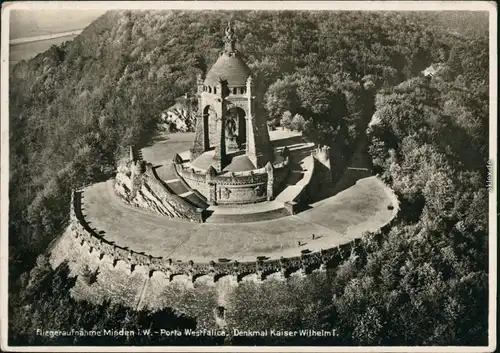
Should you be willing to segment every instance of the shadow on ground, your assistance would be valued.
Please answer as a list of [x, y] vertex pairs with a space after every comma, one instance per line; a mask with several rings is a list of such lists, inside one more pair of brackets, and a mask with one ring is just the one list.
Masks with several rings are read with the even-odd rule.
[[140, 145], [143, 146], [140, 148], [150, 147], [158, 143], [164, 143], [170, 139], [168, 135], [168, 134], [163, 133], [159, 133], [148, 141]]
[[367, 170], [355, 170], [347, 168], [344, 174], [341, 178], [338, 183], [333, 186], [324, 185], [310, 201], [311, 203], [320, 201], [327, 198], [334, 196], [339, 193], [355, 185], [359, 180], [367, 178], [373, 176], [373, 173]]
[[298, 144], [306, 142], [305, 141], [304, 137], [300, 136], [291, 136], [293, 137], [282, 138], [284, 139], [273, 140], [271, 141], [271, 145], [276, 148], [277, 147], [289, 146], [291, 145]]

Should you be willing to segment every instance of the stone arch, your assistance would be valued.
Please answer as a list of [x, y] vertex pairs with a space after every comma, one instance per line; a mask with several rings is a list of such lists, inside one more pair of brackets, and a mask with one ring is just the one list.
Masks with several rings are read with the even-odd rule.
[[237, 280], [238, 282], [242, 281], [245, 277], [248, 277], [254, 274], [254, 272], [250, 271], [246, 271], [244, 272], [238, 273], [237, 276]]
[[193, 282], [197, 280], [199, 278], [208, 275], [205, 273], [199, 272], [201, 273], [197, 273], [193, 274], [192, 278]]
[[203, 110], [203, 124], [204, 132], [203, 130], [204, 142], [205, 146], [209, 149], [215, 147], [216, 143], [216, 132], [217, 128], [216, 117], [216, 113], [212, 106], [207, 104]]
[[214, 282], [216, 282], [221, 279], [221, 278], [229, 275], [229, 273], [218, 273], [214, 274]]
[[240, 107], [235, 106], [228, 109], [228, 115], [231, 119], [233, 121], [234, 125], [232, 133], [236, 136], [236, 142], [240, 148], [246, 141], [247, 128], [246, 123], [246, 114], [245, 110]]
[[224, 306], [220, 305], [216, 307], [216, 317], [220, 319], [225, 319], [225, 315], [226, 309]]

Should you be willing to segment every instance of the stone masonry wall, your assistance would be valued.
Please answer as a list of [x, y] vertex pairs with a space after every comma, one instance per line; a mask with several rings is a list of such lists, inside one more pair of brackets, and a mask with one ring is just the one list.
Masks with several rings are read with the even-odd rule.
[[330, 266], [334, 266], [350, 256], [352, 252], [362, 251], [363, 243], [361, 237], [342, 245], [293, 257], [269, 260], [260, 260], [240, 263], [236, 261], [222, 262], [211, 261], [202, 263], [194, 262], [187, 259], [176, 259], [156, 257], [124, 248], [108, 241], [90, 227], [84, 218], [81, 211], [81, 192], [75, 190], [72, 194], [70, 209], [70, 225], [72, 235], [81, 247], [87, 242], [89, 252], [97, 252], [101, 261], [106, 254], [113, 260], [113, 267], [121, 260], [130, 267], [130, 272], [134, 271], [136, 266], [145, 266], [149, 271], [149, 277], [156, 271], [160, 271], [171, 281], [175, 275], [186, 275], [193, 283], [199, 276], [210, 276], [214, 282], [224, 276], [233, 276], [237, 283], [244, 277], [250, 275], [256, 275], [257, 279], [263, 280], [268, 276], [276, 273], [284, 279], [294, 272], [306, 274], [315, 269], [323, 270]]
[[[196, 190], [202, 194], [206, 199], [210, 200], [210, 183], [215, 189], [217, 204], [244, 204], [261, 202], [268, 199], [268, 181], [269, 175], [265, 168], [242, 172], [226, 173], [213, 176], [208, 180], [206, 172], [202, 172], [186, 166], [174, 160], [173, 165], [174, 169], [179, 177], [187, 183], [191, 189]], [[275, 186], [275, 190], [283, 183], [289, 172], [289, 161], [287, 159], [273, 166], [273, 179], [272, 181]]]
[[147, 209], [172, 218], [188, 219], [197, 222], [203, 222], [202, 209], [197, 208], [169, 190], [169, 189], [156, 174], [151, 164], [144, 164], [144, 170], [140, 172], [133, 169], [139, 169], [131, 162], [120, 164], [115, 180], [115, 192], [126, 202], [132, 205], [142, 208]]

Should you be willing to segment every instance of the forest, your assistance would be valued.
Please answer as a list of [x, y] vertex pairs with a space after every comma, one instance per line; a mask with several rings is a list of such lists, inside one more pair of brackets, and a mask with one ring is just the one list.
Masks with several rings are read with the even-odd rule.
[[[46, 248], [66, 229], [71, 189], [113, 177], [117, 161], [131, 144], [142, 146], [157, 132], [161, 113], [185, 93], [194, 96], [196, 75], [209, 69], [223, 46], [223, 29], [228, 20], [233, 20], [239, 48], [253, 73], [258, 97], [264, 103], [258, 113], [267, 115], [270, 128], [281, 125], [302, 132], [312, 140], [327, 145], [340, 140], [347, 157], [359, 139], [366, 134], [375, 172], [395, 191], [402, 205], [396, 221], [375, 234], [367, 234], [363, 252], [355, 255], [323, 277], [315, 275], [300, 283], [240, 286], [231, 301], [236, 310], [227, 318], [228, 326], [241, 329], [284, 328], [310, 328], [339, 329], [339, 335], [320, 343], [338, 345], [487, 345], [488, 289], [488, 205], [487, 172], [489, 137], [489, 58], [487, 13], [444, 14], [307, 11], [298, 15], [290, 11], [193, 12], [185, 11], [113, 11], [101, 16], [74, 39], [15, 66], [11, 72], [9, 99], [10, 132], [9, 237], [9, 344], [90, 344], [86, 338], [59, 339], [33, 336], [33, 328], [107, 327], [110, 323], [123, 322], [135, 328], [161, 327], [166, 328], [196, 327], [196, 317], [185, 317], [167, 309], [161, 312], [137, 312], [108, 302], [98, 306], [71, 299], [67, 264], [54, 270], [47, 264]], [[307, 344], [291, 340], [231, 337], [202, 343], [209, 344]], [[137, 341], [138, 337], [98, 344], [190, 344], [183, 341]], [[438, 68], [432, 77], [423, 76], [422, 71], [432, 65]]]

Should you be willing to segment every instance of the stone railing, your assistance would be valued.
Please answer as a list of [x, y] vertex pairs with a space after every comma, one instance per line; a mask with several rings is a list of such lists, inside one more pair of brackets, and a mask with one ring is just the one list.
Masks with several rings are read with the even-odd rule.
[[211, 204], [244, 204], [255, 203], [273, 199], [276, 193], [277, 189], [282, 183], [288, 174], [289, 170], [289, 157], [285, 158], [276, 164], [249, 171], [217, 173], [215, 170], [201, 171], [184, 164], [182, 158], [177, 154], [173, 160], [173, 167], [177, 176], [187, 184], [191, 190], [196, 191]]
[[[255, 170], [239, 172], [228, 172], [214, 176], [212, 180], [218, 184], [223, 185], [237, 185], [254, 184], [267, 182], [267, 172], [265, 168], [255, 169]], [[174, 167], [178, 175], [187, 180], [194, 181], [200, 183], [205, 182], [207, 177], [207, 172], [198, 170], [185, 165], [181, 163], [174, 163]], [[288, 160], [279, 163], [274, 167], [277, 169], [286, 168], [288, 165]]]
[[175, 171], [177, 175], [186, 180], [191, 181], [197, 183], [201, 183], [205, 182], [206, 176], [206, 172], [203, 172], [186, 166], [181, 163], [175, 163], [175, 161], [173, 165]]
[[107, 240], [90, 227], [82, 214], [81, 191], [74, 191], [71, 198], [70, 215], [72, 235], [81, 247], [87, 244], [89, 253], [96, 253], [102, 262], [106, 255], [115, 267], [120, 261], [126, 263], [132, 274], [138, 266], [144, 266], [150, 277], [156, 272], [161, 272], [171, 281], [176, 275], [183, 275], [193, 282], [200, 277], [207, 276], [214, 282], [224, 276], [232, 276], [237, 282], [249, 275], [255, 275], [258, 280], [262, 280], [272, 274], [277, 274], [284, 279], [292, 273], [297, 272], [306, 274], [315, 269], [323, 270], [339, 263], [363, 244], [361, 238], [355, 239], [348, 243], [328, 249], [307, 253], [303, 253], [299, 256], [285, 258], [265, 260], [258, 258], [254, 261], [246, 262], [239, 262], [228, 259], [227, 262], [221, 259], [204, 262], [199, 262], [180, 260], [175, 260], [170, 258], [156, 257], [125, 248]]

